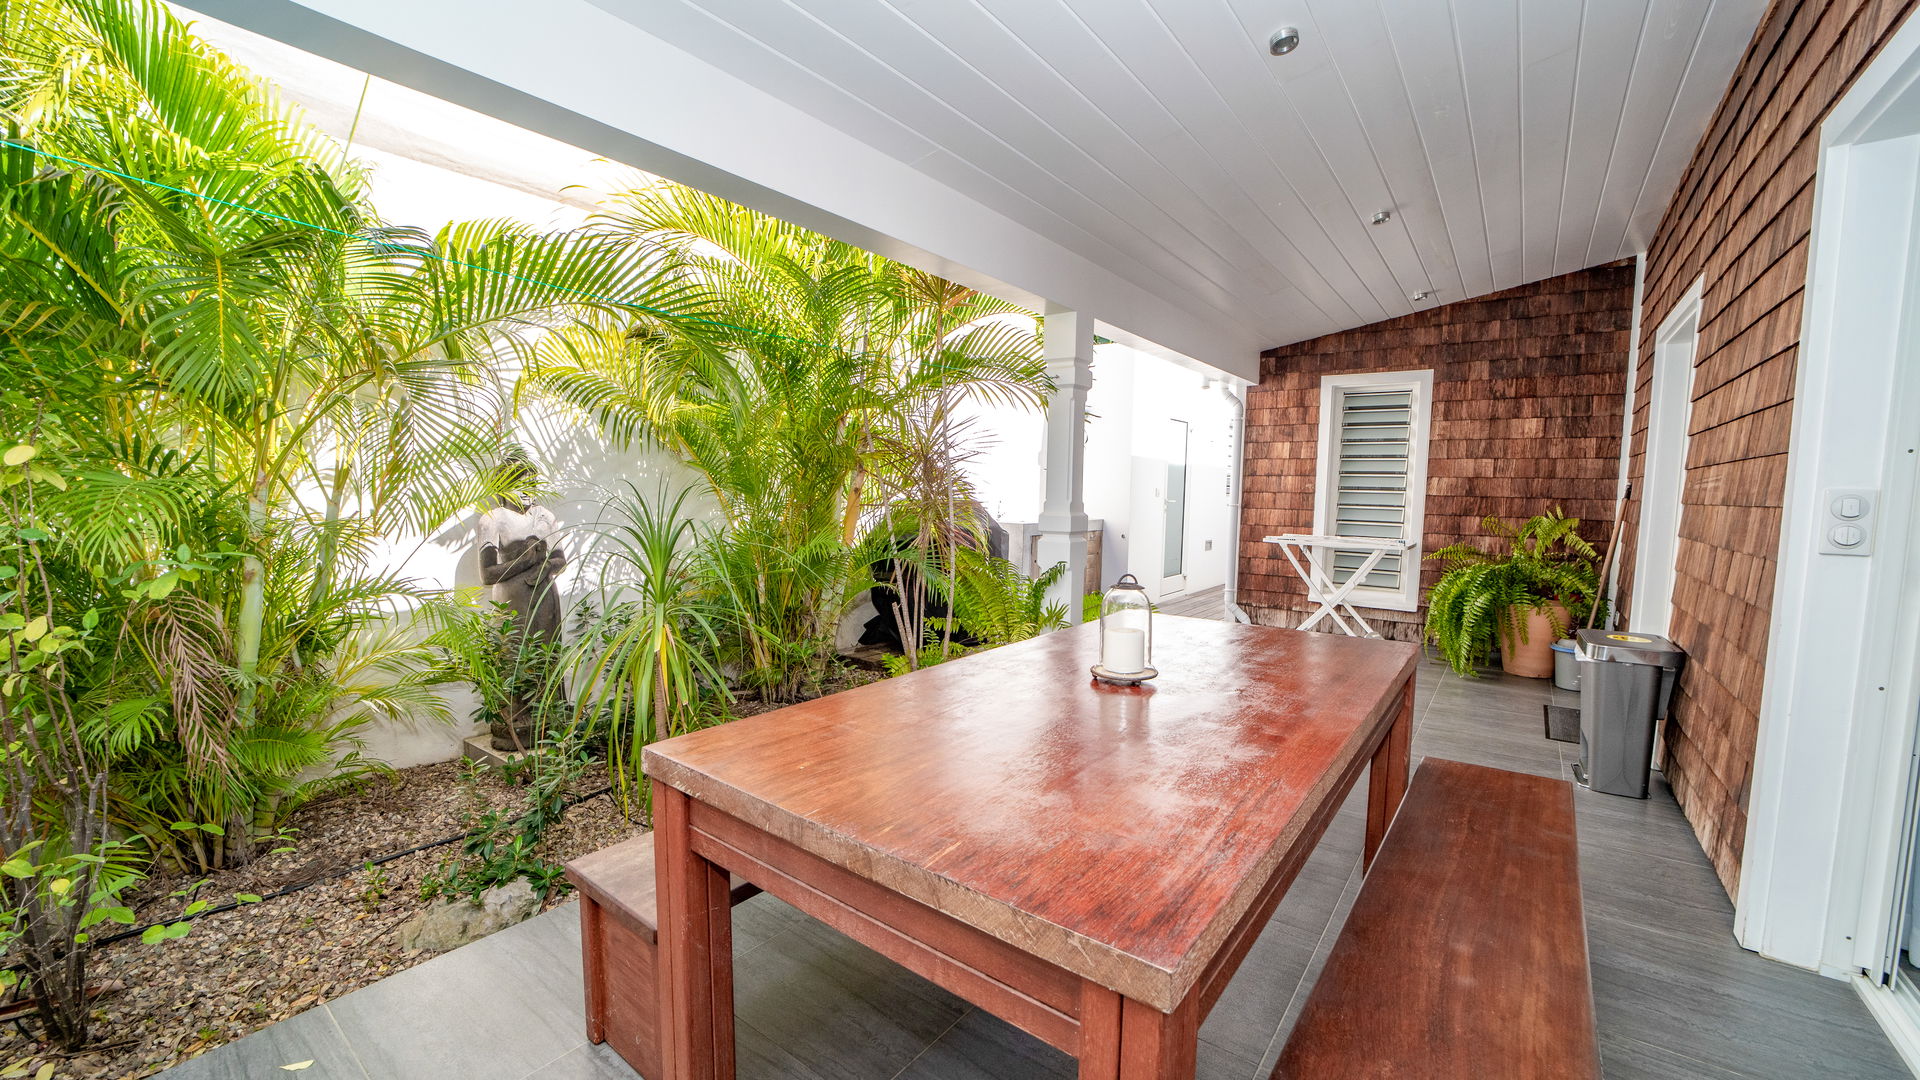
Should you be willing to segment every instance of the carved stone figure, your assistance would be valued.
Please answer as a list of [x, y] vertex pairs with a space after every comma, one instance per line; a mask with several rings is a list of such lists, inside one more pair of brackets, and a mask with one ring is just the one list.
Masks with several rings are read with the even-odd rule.
[[492, 746], [499, 750], [531, 749], [535, 738], [535, 707], [542, 692], [560, 696], [560, 687], [545, 690], [560, 635], [562, 617], [560, 597], [554, 580], [568, 562], [558, 540], [558, 522], [547, 508], [504, 497], [501, 505], [483, 516], [480, 532], [480, 561], [482, 581], [490, 587], [492, 600], [505, 608], [511, 623], [505, 636], [504, 661], [510, 684], [502, 714], [491, 721]]

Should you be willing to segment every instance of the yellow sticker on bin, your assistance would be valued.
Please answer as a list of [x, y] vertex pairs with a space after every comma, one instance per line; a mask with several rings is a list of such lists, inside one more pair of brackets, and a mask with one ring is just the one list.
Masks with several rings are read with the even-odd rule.
[[1652, 643], [1653, 639], [1647, 637], [1629, 634], [1619, 633], [1607, 634], [1607, 639], [1623, 642], [1641, 644], [1645, 644]]

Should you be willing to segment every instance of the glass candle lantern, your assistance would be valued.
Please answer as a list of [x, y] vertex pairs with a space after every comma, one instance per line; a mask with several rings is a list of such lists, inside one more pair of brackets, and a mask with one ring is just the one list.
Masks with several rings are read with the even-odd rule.
[[1152, 606], [1144, 588], [1132, 574], [1126, 574], [1102, 596], [1100, 610], [1100, 661], [1093, 669], [1093, 675], [1105, 681], [1126, 685], [1136, 685], [1158, 674], [1152, 666]]

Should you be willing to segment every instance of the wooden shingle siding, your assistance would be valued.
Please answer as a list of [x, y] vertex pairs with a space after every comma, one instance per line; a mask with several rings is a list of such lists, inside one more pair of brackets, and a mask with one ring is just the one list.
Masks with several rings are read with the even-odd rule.
[[[1330, 374], [1433, 369], [1434, 387], [1424, 522], [1425, 551], [1485, 534], [1480, 521], [1489, 513], [1518, 520], [1557, 505], [1588, 521], [1588, 534], [1602, 537], [1614, 511], [1632, 309], [1633, 266], [1627, 262], [1583, 271], [1263, 353], [1261, 383], [1249, 391], [1239, 601], [1262, 623], [1294, 626], [1310, 609], [1302, 585], [1275, 549], [1259, 541], [1269, 534], [1312, 531], [1321, 378]], [[1421, 614], [1368, 611], [1369, 621], [1389, 637], [1418, 640]], [[1431, 562], [1422, 567], [1423, 585], [1431, 585], [1440, 570]]]
[[[1653, 333], [1693, 281], [1704, 279], [1671, 633], [1690, 655], [1667, 730], [1665, 772], [1729, 893], [1737, 889], [1774, 585], [1820, 123], [1873, 54], [1907, 14], [1913, 2], [1777, 0], [1757, 31], [1649, 246], [1630, 468], [1638, 492], [1643, 479]], [[1634, 561], [1628, 548], [1622, 566], [1621, 597], [1630, 597]], [[1628, 536], [1638, 527], [1637, 500], [1626, 507]]]

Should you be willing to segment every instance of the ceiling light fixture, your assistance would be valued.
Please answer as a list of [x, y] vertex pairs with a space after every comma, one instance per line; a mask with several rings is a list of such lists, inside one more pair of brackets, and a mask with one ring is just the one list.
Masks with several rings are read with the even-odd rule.
[[1283, 56], [1293, 51], [1299, 46], [1300, 36], [1298, 29], [1294, 27], [1288, 26], [1276, 30], [1270, 39], [1270, 51], [1273, 56]]
[[1421, 291], [1411, 295], [1410, 299], [1415, 302], [1419, 302], [1424, 301], [1430, 298], [1432, 294], [1430, 291]]
[[1371, 217], [1371, 224], [1376, 226], [1384, 224], [1391, 220], [1393, 214], [1388, 210], [1379, 210]]

